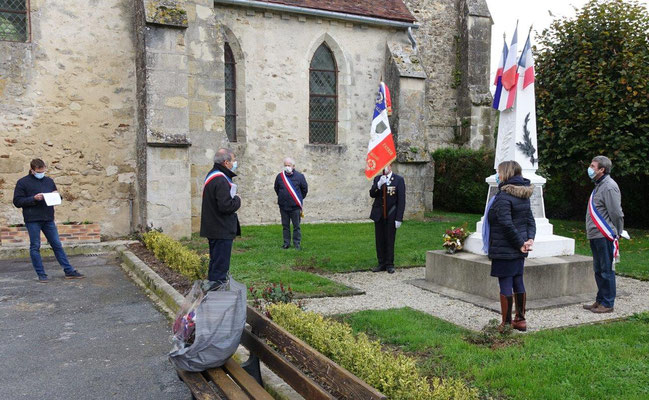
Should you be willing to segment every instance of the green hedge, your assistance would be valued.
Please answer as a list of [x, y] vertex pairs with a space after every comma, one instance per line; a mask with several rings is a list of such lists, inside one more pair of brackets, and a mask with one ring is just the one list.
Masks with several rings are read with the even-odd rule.
[[382, 351], [380, 343], [369, 339], [363, 332], [355, 336], [349, 325], [325, 318], [316, 313], [303, 311], [294, 304], [273, 304], [268, 307], [268, 311], [275, 322], [303, 340], [320, 352], [393, 400], [415, 400], [478, 399], [477, 390], [469, 388], [459, 379], [449, 378], [442, 380], [436, 377], [432, 381], [432, 386], [426, 378], [420, 374], [413, 358]]
[[192, 280], [199, 280], [206, 279], [208, 270], [209, 261], [209, 257], [204, 255], [200, 256], [191, 250], [188, 249], [179, 242], [160, 232], [156, 231], [151, 231], [141, 235], [142, 241], [147, 248], [153, 252], [158, 259], [164, 262], [173, 270], [187, 277]]
[[483, 213], [487, 195], [488, 186], [485, 182], [485, 178], [495, 173], [494, 166], [494, 151], [485, 149], [475, 150], [463, 148], [456, 149], [452, 148], [444, 148], [432, 153], [435, 164], [434, 207], [449, 211], [472, 213]]

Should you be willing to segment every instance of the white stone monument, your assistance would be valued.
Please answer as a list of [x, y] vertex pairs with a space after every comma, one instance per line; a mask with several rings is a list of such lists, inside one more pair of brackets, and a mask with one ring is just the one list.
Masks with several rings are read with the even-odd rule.
[[[503, 161], [517, 161], [523, 169], [523, 176], [531, 181], [535, 188], [530, 201], [536, 224], [536, 236], [533, 249], [527, 257], [534, 258], [574, 255], [574, 239], [553, 235], [553, 227], [545, 216], [543, 196], [543, 189], [546, 179], [536, 174], [539, 165], [537, 139], [534, 84], [529, 85], [522, 90], [524, 77], [522, 73], [518, 82], [517, 96], [513, 107], [504, 111], [500, 112], [494, 169]], [[482, 250], [482, 218], [476, 225], [476, 231], [466, 239], [464, 247], [467, 251], [478, 254], [485, 254]], [[485, 178], [489, 186], [485, 207], [491, 197], [495, 195], [498, 190], [494, 175]]]

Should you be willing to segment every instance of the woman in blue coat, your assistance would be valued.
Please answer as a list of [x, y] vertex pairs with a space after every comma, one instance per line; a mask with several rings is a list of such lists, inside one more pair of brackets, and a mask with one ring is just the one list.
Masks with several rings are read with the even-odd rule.
[[[501, 328], [510, 324], [515, 330], [526, 331], [525, 309], [526, 295], [523, 281], [524, 261], [532, 247], [536, 232], [535, 220], [530, 207], [530, 198], [533, 192], [534, 188], [528, 179], [523, 178], [521, 166], [516, 161], [507, 161], [499, 164], [497, 181], [499, 190], [487, 211], [488, 225], [489, 223], [488, 255], [492, 262], [491, 267], [491, 276], [498, 277], [500, 289], [500, 299], [502, 318]], [[513, 322], [511, 317], [513, 301], [516, 306], [516, 314]]]

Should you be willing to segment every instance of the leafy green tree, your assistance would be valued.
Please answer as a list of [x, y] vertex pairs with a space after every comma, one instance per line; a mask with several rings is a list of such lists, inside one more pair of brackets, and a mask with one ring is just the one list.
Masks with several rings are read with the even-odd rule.
[[571, 19], [558, 19], [541, 34], [536, 60], [536, 80], [538, 137], [541, 163], [550, 179], [548, 192], [557, 195], [549, 201], [548, 209], [556, 202], [561, 211], [556, 216], [583, 216], [585, 211], [584, 198], [578, 198], [571, 204], [576, 193], [583, 194], [592, 188], [586, 177], [586, 167], [595, 155], [607, 155], [613, 162], [613, 175], [618, 179], [643, 185], [647, 193], [646, 179], [649, 175], [649, 73], [649, 12], [635, 0], [591, 0]]

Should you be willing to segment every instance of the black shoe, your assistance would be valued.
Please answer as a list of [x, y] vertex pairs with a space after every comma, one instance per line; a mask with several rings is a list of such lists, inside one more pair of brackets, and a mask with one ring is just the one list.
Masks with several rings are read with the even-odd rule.
[[295, 244], [297, 245], [294, 245], [295, 250], [301, 250], [301, 246], [299, 244]]
[[82, 274], [77, 271], [73, 271], [75, 272], [67, 273], [65, 275], [65, 279], [81, 279], [85, 278], [85, 275]]
[[390, 266], [391, 267], [387, 267], [387, 271], [389, 274], [393, 274], [395, 271], [394, 267]]
[[49, 283], [50, 281], [47, 275], [41, 275], [43, 276], [38, 276], [38, 282], [41, 283]]
[[381, 272], [386, 270], [386, 267], [384, 266], [378, 266], [374, 268], [373, 267], [372, 272]]
[[291, 246], [284, 244], [286, 245], [282, 245], [282, 249], [287, 249]]

